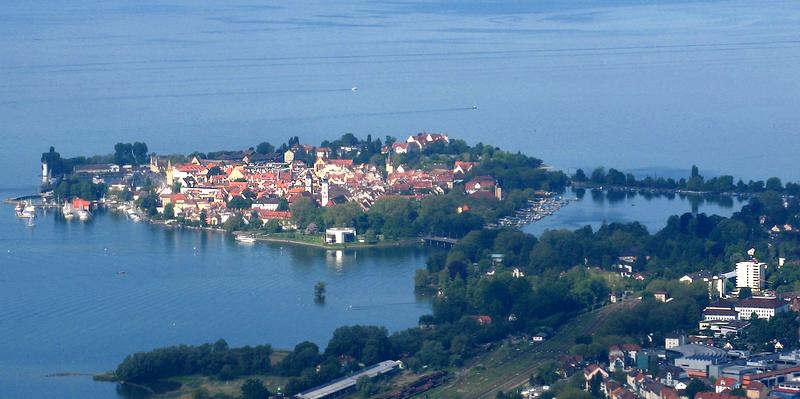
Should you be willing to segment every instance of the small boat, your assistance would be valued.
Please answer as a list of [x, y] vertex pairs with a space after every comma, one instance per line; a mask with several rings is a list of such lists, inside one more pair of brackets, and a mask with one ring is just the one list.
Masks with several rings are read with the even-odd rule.
[[77, 211], [77, 215], [79, 219], [79, 220], [84, 221], [91, 219], [92, 215], [90, 211], [83, 209], [81, 209]]
[[17, 217], [22, 218], [31, 219], [36, 217], [35, 208], [32, 204], [26, 203], [24, 207], [23, 207], [21, 211], [17, 211]]
[[254, 243], [257, 241], [256, 240], [253, 236], [241, 235], [237, 235], [235, 238], [236, 241], [243, 243]]
[[478, 108], [478, 106], [477, 105], [473, 105], [472, 108], [473, 110], [477, 110]]
[[63, 216], [66, 220], [70, 220], [74, 219], [76, 215], [76, 210], [72, 207], [71, 203], [67, 202], [62, 207], [62, 212]]
[[358, 90], [358, 87], [356, 86], [352, 86], [350, 90], [354, 92]]

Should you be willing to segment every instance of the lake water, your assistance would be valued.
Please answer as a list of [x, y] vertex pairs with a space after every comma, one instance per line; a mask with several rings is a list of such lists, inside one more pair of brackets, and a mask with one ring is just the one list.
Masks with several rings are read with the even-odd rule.
[[538, 236], [546, 230], [565, 229], [575, 230], [590, 224], [595, 230], [603, 223], [621, 222], [619, 223], [639, 222], [645, 226], [651, 234], [666, 226], [667, 218], [672, 215], [680, 215], [687, 212], [702, 213], [728, 217], [740, 210], [745, 201], [738, 198], [725, 197], [713, 198], [698, 196], [664, 195], [647, 195], [631, 193], [596, 190], [568, 190], [563, 197], [571, 199], [570, 203], [551, 216], [525, 226], [521, 230]]
[[[334, 252], [304, 247], [261, 243], [243, 246], [224, 234], [192, 231], [175, 231], [145, 224], [136, 224], [114, 214], [99, 214], [89, 223], [66, 223], [52, 212], [38, 217], [34, 228], [15, 218], [11, 205], [0, 206], [0, 361], [0, 398], [70, 397], [91, 398], [115, 397], [113, 384], [92, 382], [89, 377], [43, 377], [52, 373], [69, 372], [94, 373], [112, 369], [129, 353], [180, 343], [198, 344], [224, 338], [233, 346], [267, 343], [280, 348], [290, 348], [302, 340], [312, 340], [324, 346], [336, 326], [356, 324], [385, 325], [392, 331], [415, 325], [419, 316], [430, 311], [429, 301], [415, 298], [413, 291], [414, 270], [425, 265], [425, 252], [421, 249], [395, 249]], [[323, 307], [314, 303], [314, 284], [319, 280], [327, 283], [327, 298]]]
[[414, 0], [389, 2], [312, 0], [285, 2], [148, 0], [134, 3], [102, 0], [5, 0], [0, 10], [0, 136], [0, 187], [20, 187], [36, 181], [39, 155], [52, 144], [66, 156], [111, 152], [116, 141], [147, 141], [151, 150], [160, 153], [237, 149], [266, 140], [277, 144], [296, 134], [311, 144], [346, 133], [402, 136], [424, 130], [445, 132], [473, 143], [482, 141], [539, 156], [552, 165], [568, 169], [601, 165], [626, 169], [680, 168], [684, 177], [693, 163], [707, 174], [726, 173], [745, 178], [800, 179], [792, 154], [800, 153], [800, 116], [795, 105], [800, 103], [800, 1], [786, 0], [765, 2], [705, 0], [541, 0]]

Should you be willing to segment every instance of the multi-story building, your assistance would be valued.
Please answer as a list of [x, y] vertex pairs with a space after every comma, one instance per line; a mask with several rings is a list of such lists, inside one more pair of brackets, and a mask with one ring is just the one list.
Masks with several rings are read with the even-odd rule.
[[737, 289], [745, 288], [749, 288], [754, 291], [760, 291], [763, 289], [764, 279], [764, 272], [766, 268], [766, 263], [756, 261], [756, 260], [738, 262], [736, 265], [736, 285]]
[[741, 300], [735, 304], [735, 309], [738, 313], [740, 320], [749, 320], [753, 314], [757, 315], [759, 319], [770, 319], [780, 312], [788, 310], [788, 303], [784, 300], [776, 298], [758, 297], [754, 297]]

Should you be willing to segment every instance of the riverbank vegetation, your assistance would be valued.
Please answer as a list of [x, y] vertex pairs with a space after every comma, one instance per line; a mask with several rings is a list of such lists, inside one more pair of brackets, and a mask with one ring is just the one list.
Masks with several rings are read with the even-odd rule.
[[607, 170], [602, 167], [596, 167], [589, 176], [580, 168], [571, 178], [572, 182], [597, 186], [608, 186], [626, 188], [695, 191], [693, 192], [752, 194], [770, 191], [793, 196], [800, 195], [800, 183], [788, 182], [784, 185], [778, 177], [770, 177], [766, 181], [760, 180], [745, 182], [741, 179], [737, 180], [731, 175], [722, 175], [707, 179], [699, 173], [699, 168], [693, 164], [689, 178], [678, 179], [648, 176], [642, 179], [638, 179], [631, 173], [625, 173], [613, 168]]
[[214, 376], [222, 380], [229, 380], [242, 375], [259, 374], [269, 372], [271, 368], [270, 357], [273, 349], [268, 345], [261, 345], [253, 347], [229, 348], [226, 342], [221, 339], [213, 344], [205, 344], [198, 346], [183, 345], [158, 349], [151, 352], [134, 354], [127, 357], [117, 368], [114, 374], [117, 379], [137, 383], [150, 382], [177, 376], [197, 374], [208, 376]]

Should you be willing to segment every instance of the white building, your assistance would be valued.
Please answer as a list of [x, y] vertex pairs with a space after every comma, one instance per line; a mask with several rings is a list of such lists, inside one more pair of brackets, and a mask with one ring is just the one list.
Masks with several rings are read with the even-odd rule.
[[355, 241], [356, 234], [355, 229], [351, 228], [330, 228], [326, 229], [325, 236], [326, 243], [331, 244], [342, 244], [347, 242], [351, 242]]
[[665, 349], [671, 349], [686, 344], [686, 336], [681, 334], [668, 334], [665, 338]]
[[768, 320], [773, 317], [778, 313], [788, 310], [788, 302], [772, 297], [754, 297], [752, 298], [744, 299], [736, 303], [735, 309], [738, 313], [740, 320], [749, 320], [754, 312], [759, 318]]
[[754, 291], [760, 291], [763, 289], [764, 279], [764, 272], [766, 268], [766, 263], [758, 262], [754, 260], [752, 261], [737, 262], [736, 267], [736, 285], [738, 289], [745, 288], [749, 288]]

